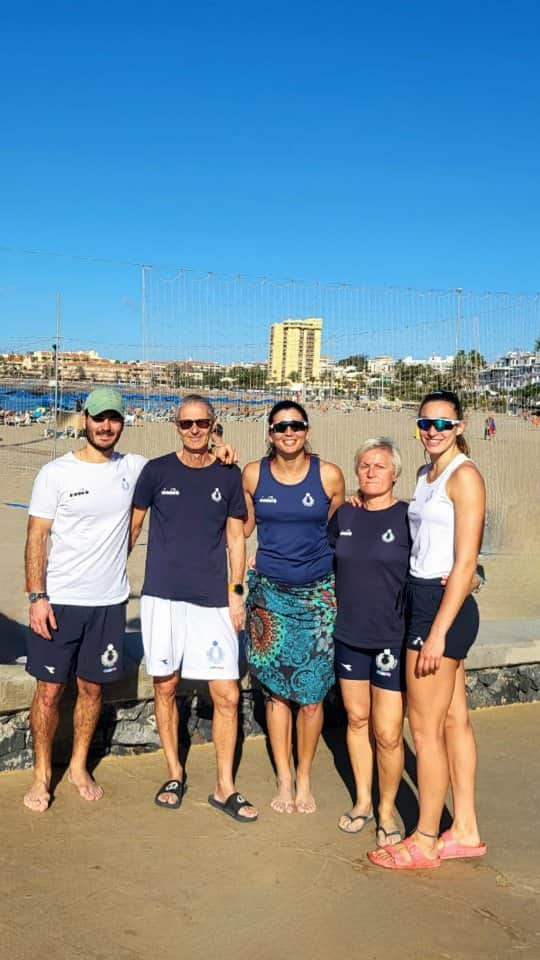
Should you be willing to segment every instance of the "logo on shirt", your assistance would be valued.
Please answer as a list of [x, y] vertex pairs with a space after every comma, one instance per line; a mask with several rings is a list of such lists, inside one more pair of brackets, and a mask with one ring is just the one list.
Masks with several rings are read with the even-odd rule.
[[121, 485], [122, 489], [126, 491], [130, 489], [130, 485], [129, 482], [126, 477], [123, 477], [121, 481]]
[[382, 541], [386, 543], [390, 543], [394, 541], [395, 540], [395, 536], [392, 530], [392, 529], [389, 528], [385, 533], [381, 535], [381, 537]]
[[119, 658], [119, 654], [112, 643], [109, 643], [101, 656], [101, 661], [105, 673], [111, 672], [116, 669], [116, 665]]
[[423, 639], [421, 636], [417, 636], [410, 646], [415, 647], [419, 647], [423, 646]]
[[74, 491], [70, 492], [69, 495], [70, 498], [75, 497], [87, 495], [89, 495], [90, 491], [86, 489], [82, 488], [81, 489]]
[[377, 672], [384, 676], [384, 675], [389, 676], [392, 671], [397, 667], [398, 662], [397, 658], [393, 656], [391, 649], [385, 648], [382, 652], [378, 654], [375, 661], [377, 669]]
[[349, 537], [353, 535], [351, 530], [349, 529], [345, 529], [347, 530], [341, 530], [339, 533], [340, 536], [349, 536]]
[[211, 496], [212, 500], [217, 503], [221, 501], [222, 500], [222, 496], [221, 492], [217, 486], [212, 493]]
[[166, 487], [161, 490], [161, 495], [170, 496], [178, 496], [180, 495], [180, 491], [175, 487], [170, 487], [168, 488]]
[[55, 666], [44, 665], [44, 669], [46, 669], [52, 676], [55, 672]]
[[308, 491], [303, 498], [302, 500], [302, 504], [307, 507], [311, 507], [314, 505], [315, 501], [311, 494]]
[[258, 503], [264, 503], [273, 504], [277, 503], [277, 498], [273, 496], [269, 496], [265, 497], [259, 497]]

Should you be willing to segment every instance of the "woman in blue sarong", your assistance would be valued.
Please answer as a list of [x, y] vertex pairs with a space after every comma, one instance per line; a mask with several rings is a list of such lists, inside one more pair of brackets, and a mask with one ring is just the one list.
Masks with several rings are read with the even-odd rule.
[[[285, 400], [275, 404], [269, 415], [269, 450], [262, 460], [249, 463], [244, 470], [244, 488], [248, 510], [245, 532], [248, 537], [256, 526], [258, 543], [254, 569], [248, 573], [249, 592], [247, 602], [250, 672], [262, 684], [266, 697], [266, 720], [277, 776], [277, 793], [271, 802], [271, 808], [280, 813], [313, 813], [316, 805], [311, 789], [311, 770], [323, 722], [323, 699], [335, 681], [334, 664], [333, 629], [336, 609], [333, 570], [333, 555], [328, 543], [327, 520], [344, 500], [344, 477], [338, 467], [310, 453], [307, 443], [309, 428], [306, 410], [297, 402]], [[291, 761], [292, 751], [293, 705], [297, 705], [296, 724], [298, 762], [294, 780]]]

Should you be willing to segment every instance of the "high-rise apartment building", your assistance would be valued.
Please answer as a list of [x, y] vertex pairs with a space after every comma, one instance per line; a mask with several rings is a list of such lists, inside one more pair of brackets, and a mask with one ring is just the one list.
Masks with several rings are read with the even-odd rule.
[[268, 371], [270, 380], [279, 383], [291, 378], [292, 373], [299, 381], [318, 380], [320, 371], [321, 342], [322, 330], [322, 319], [316, 318], [306, 319], [288, 319], [280, 323], [274, 323], [271, 327]]

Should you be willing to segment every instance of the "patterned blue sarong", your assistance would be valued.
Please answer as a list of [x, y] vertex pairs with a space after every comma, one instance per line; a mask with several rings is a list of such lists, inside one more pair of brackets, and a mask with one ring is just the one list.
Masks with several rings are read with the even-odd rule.
[[333, 631], [336, 609], [334, 575], [329, 575], [305, 585], [292, 585], [272, 580], [251, 569], [248, 573], [249, 591], [246, 604], [247, 612], [248, 657], [250, 672], [269, 691], [291, 701], [303, 704], [320, 703], [335, 682]]

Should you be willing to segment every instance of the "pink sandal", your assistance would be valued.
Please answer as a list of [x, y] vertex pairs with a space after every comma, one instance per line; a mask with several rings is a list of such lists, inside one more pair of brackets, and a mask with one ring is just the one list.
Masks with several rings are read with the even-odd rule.
[[441, 835], [442, 847], [438, 848], [440, 860], [475, 858], [481, 857], [487, 854], [487, 846], [483, 841], [476, 845], [465, 845], [456, 840], [452, 837], [451, 830], [447, 830]]
[[[389, 846], [368, 852], [367, 857], [373, 864], [387, 869], [398, 870], [410, 870], [433, 869], [440, 867], [441, 857], [428, 858], [412, 838], [408, 837], [400, 843], [393, 846]], [[405, 847], [409, 855], [404, 854], [403, 849]]]

